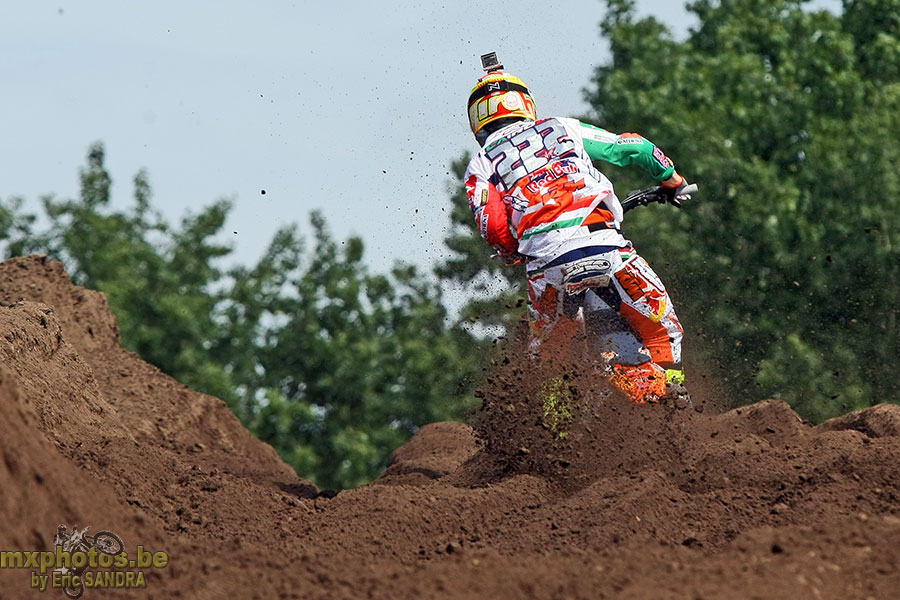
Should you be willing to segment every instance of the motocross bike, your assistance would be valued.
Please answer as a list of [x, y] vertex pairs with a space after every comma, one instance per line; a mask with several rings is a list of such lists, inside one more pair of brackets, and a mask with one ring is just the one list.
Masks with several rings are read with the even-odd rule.
[[[101, 531], [92, 536], [86, 534], [90, 527], [79, 532], [76, 527], [64, 544], [64, 550], [70, 553], [80, 552], [86, 554], [94, 547], [99, 552], [113, 556], [121, 554], [124, 550], [124, 543], [118, 535], [107, 531]], [[82, 576], [88, 565], [86, 564], [80, 567], [64, 567], [57, 570], [68, 576], [67, 585], [63, 590], [66, 597], [74, 599], [80, 598], [84, 592], [84, 582]], [[77, 576], [77, 586], [75, 583]]]
[[[616, 365], [642, 365], [651, 361], [650, 354], [616, 309], [618, 297], [610, 282], [610, 272], [587, 273], [580, 270], [575, 276], [578, 281], [568, 282], [568, 274], [562, 283], [566, 291], [563, 301], [563, 312], [570, 319], [578, 323], [580, 332], [577, 336], [585, 344], [588, 355], [596, 361], [595, 368], [607, 379], [613, 381]], [[621, 203], [624, 212], [653, 203], [670, 204], [680, 208], [682, 200], [687, 200], [700, 188], [695, 184], [690, 184], [678, 190], [659, 186], [632, 192]], [[690, 404], [690, 395], [680, 382], [668, 383], [665, 398], [680, 406]]]

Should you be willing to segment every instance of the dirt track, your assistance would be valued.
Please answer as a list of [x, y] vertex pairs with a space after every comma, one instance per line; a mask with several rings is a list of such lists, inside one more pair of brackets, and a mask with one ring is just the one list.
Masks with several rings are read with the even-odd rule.
[[[471, 427], [451, 422], [428, 425], [396, 453], [386, 473], [373, 484], [329, 498], [293, 473], [268, 446], [251, 437], [220, 400], [191, 391], [120, 348], [116, 324], [103, 295], [71, 285], [60, 264], [32, 256], [0, 263], [0, 466], [0, 549], [49, 550], [58, 523], [117, 532], [131, 552], [137, 544], [169, 552], [171, 565], [148, 575], [147, 589], [134, 592], [87, 590], [83, 598], [623, 598], [900, 598], [900, 406], [882, 405], [810, 428], [783, 403], [767, 402], [720, 414], [661, 406], [631, 406], [591, 381], [569, 380], [576, 399], [575, 420], [563, 441], [542, 425], [533, 381], [503, 366], [484, 393], [485, 406]], [[0, 570], [0, 598], [34, 598], [28, 570]]]

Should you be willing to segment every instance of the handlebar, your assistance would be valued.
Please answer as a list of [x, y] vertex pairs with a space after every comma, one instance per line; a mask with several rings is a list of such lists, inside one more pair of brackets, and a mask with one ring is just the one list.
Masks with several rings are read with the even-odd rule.
[[[638, 206], [646, 206], [652, 202], [656, 202], [661, 204], [670, 203], [680, 208], [681, 204], [674, 194], [676, 188], [663, 188], [659, 185], [651, 188], [630, 192], [622, 203], [623, 212], [626, 212]], [[679, 196], [689, 196], [700, 190], [697, 184], [690, 184], [679, 191]]]

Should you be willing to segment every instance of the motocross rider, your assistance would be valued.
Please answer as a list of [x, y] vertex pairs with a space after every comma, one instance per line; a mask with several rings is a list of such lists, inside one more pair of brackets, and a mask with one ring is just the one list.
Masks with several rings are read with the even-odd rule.
[[581, 324], [582, 312], [572, 309], [571, 296], [599, 283], [604, 289], [603, 299], [621, 315], [645, 347], [642, 364], [613, 365], [610, 380], [636, 403], [653, 402], [666, 395], [667, 386], [682, 384], [681, 350], [683, 331], [667, 291], [657, 275], [621, 233], [623, 210], [609, 180], [591, 164], [594, 159], [620, 166], [636, 163], [675, 198], [685, 199], [686, 180], [677, 172], [671, 160], [654, 144], [635, 133], [616, 134], [572, 118], [550, 117], [537, 120], [534, 100], [522, 80], [506, 72], [493, 54], [481, 57], [487, 74], [478, 80], [467, 101], [471, 129], [482, 149], [470, 162], [464, 177], [469, 203], [482, 237], [497, 250], [500, 259], [508, 265], [525, 261], [528, 284], [532, 355], [545, 359], [564, 353]]

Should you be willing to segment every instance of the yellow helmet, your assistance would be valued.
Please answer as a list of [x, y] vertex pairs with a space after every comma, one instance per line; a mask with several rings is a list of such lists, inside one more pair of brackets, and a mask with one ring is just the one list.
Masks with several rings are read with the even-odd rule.
[[480, 130], [490, 123], [507, 118], [522, 118], [534, 121], [536, 117], [534, 100], [523, 81], [511, 74], [499, 70], [489, 72], [479, 80], [473, 89], [468, 100], [468, 113], [470, 125], [473, 133], [477, 135]]

